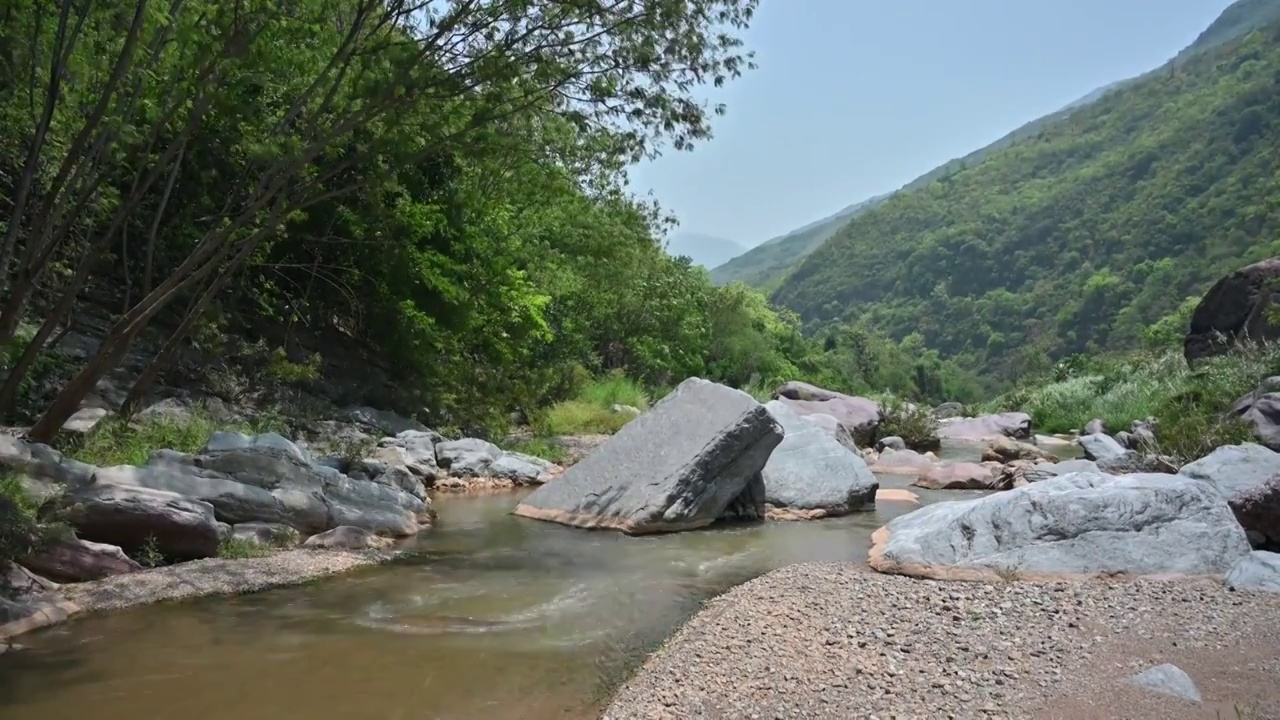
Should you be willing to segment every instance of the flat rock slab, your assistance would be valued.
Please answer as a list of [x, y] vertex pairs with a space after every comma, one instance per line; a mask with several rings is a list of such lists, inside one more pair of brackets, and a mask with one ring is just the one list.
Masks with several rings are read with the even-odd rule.
[[614, 529], [633, 534], [680, 531], [704, 527], [723, 517], [765, 516], [761, 470], [783, 438], [782, 430], [766, 409], [746, 393], [698, 378], [687, 379], [646, 413], [627, 424], [605, 444], [554, 481], [541, 486], [516, 507], [514, 514], [578, 527]]
[[1224, 500], [1208, 484], [1174, 475], [1136, 475], [1119, 477], [1081, 471], [982, 498], [932, 504], [895, 519], [875, 533], [868, 563], [881, 572], [940, 579], [990, 580], [1010, 576], [1026, 579], [1078, 578], [1103, 575], [1223, 577], [1250, 548], [1243, 531]]
[[938, 437], [955, 440], [980, 441], [1008, 437], [1016, 439], [1030, 439], [1032, 435], [1030, 416], [1025, 413], [1009, 412], [970, 418], [955, 418], [940, 422], [938, 428]]
[[839, 441], [831, 430], [796, 413], [780, 401], [774, 400], [764, 406], [784, 430], [784, 438], [772, 453], [763, 471], [766, 502], [776, 508], [786, 508], [796, 512], [821, 511], [824, 517], [842, 515], [857, 511], [874, 509], [875, 496], [879, 483], [863, 459]]

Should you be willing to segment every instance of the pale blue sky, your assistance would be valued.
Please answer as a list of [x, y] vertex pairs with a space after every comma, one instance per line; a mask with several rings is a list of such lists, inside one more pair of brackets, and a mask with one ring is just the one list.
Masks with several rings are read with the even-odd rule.
[[715, 138], [687, 154], [670, 151], [657, 161], [633, 170], [632, 188], [642, 194], [651, 188], [661, 204], [681, 219], [680, 230], [722, 236], [750, 247], [868, 197], [893, 190], [945, 161], [977, 149], [1030, 120], [1056, 110], [1099, 86], [1155, 68], [1194, 40], [1232, 0], [763, 0], [747, 39], [760, 67], [712, 97], [728, 104], [728, 115], [715, 119]]

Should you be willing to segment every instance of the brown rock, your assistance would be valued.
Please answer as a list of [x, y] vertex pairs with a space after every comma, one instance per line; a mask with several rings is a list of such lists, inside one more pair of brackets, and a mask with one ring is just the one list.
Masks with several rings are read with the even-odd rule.
[[987, 490], [1000, 489], [997, 475], [993, 473], [989, 467], [980, 464], [967, 462], [958, 462], [932, 467], [922, 474], [912, 484], [916, 486], [933, 490], [956, 489], [978, 489]]
[[142, 570], [142, 566], [130, 558], [117, 546], [73, 538], [68, 540], [57, 542], [40, 552], [24, 558], [21, 563], [32, 572], [59, 582], [83, 582]]
[[1280, 279], [1280, 257], [1273, 257], [1242, 268], [1220, 279], [1213, 285], [1193, 311], [1188, 332], [1184, 341], [1184, 357], [1189, 364], [1200, 358], [1222, 354], [1245, 340], [1267, 342], [1280, 338], [1280, 329], [1270, 322], [1268, 314], [1276, 284]]
[[982, 460], [1005, 463], [1017, 460], [1043, 460], [1055, 462], [1059, 459], [1035, 445], [1006, 437], [1000, 437], [988, 440], [982, 454]]

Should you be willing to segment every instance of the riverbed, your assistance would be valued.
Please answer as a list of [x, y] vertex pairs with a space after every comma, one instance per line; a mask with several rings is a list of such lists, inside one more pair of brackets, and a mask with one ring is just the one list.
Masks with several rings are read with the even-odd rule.
[[[234, 598], [211, 598], [92, 616], [19, 639], [24, 648], [0, 656], [0, 717], [10, 720], [86, 717], [95, 720], [221, 720], [227, 717], [314, 720], [321, 718], [396, 720], [531, 720], [595, 718], [613, 690], [644, 657], [709, 598], [768, 571], [800, 561], [864, 560], [873, 530], [914, 505], [882, 501], [874, 512], [820, 521], [767, 523], [650, 537], [583, 531], [509, 515], [521, 493], [438, 498], [439, 528], [417, 540], [408, 555], [396, 562], [307, 585]], [[973, 496], [976, 492], [915, 490], [924, 502]], [[881, 488], [907, 488], [911, 478], [882, 476]], [[949, 447], [943, 457], [971, 458], [976, 449]]]

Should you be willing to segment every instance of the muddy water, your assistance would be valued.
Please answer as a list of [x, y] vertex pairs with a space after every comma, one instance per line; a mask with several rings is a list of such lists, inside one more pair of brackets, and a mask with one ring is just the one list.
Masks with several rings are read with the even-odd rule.
[[[421, 539], [407, 560], [306, 586], [235, 598], [219, 598], [94, 616], [21, 639], [26, 649], [0, 656], [0, 718], [7, 720], [224, 720], [229, 717], [250, 720], [426, 720], [532, 720], [594, 717], [618, 680], [710, 596], [772, 569], [804, 560], [864, 560], [872, 531], [912, 505], [882, 502], [875, 512], [817, 522], [780, 522], [646, 538], [577, 530], [510, 516], [517, 494], [439, 499], [440, 528]], [[970, 496], [973, 492], [921, 492], [923, 502]], [[882, 477], [882, 488], [907, 487], [909, 478]], [[954, 446], [944, 455], [970, 457], [973, 450]]]

